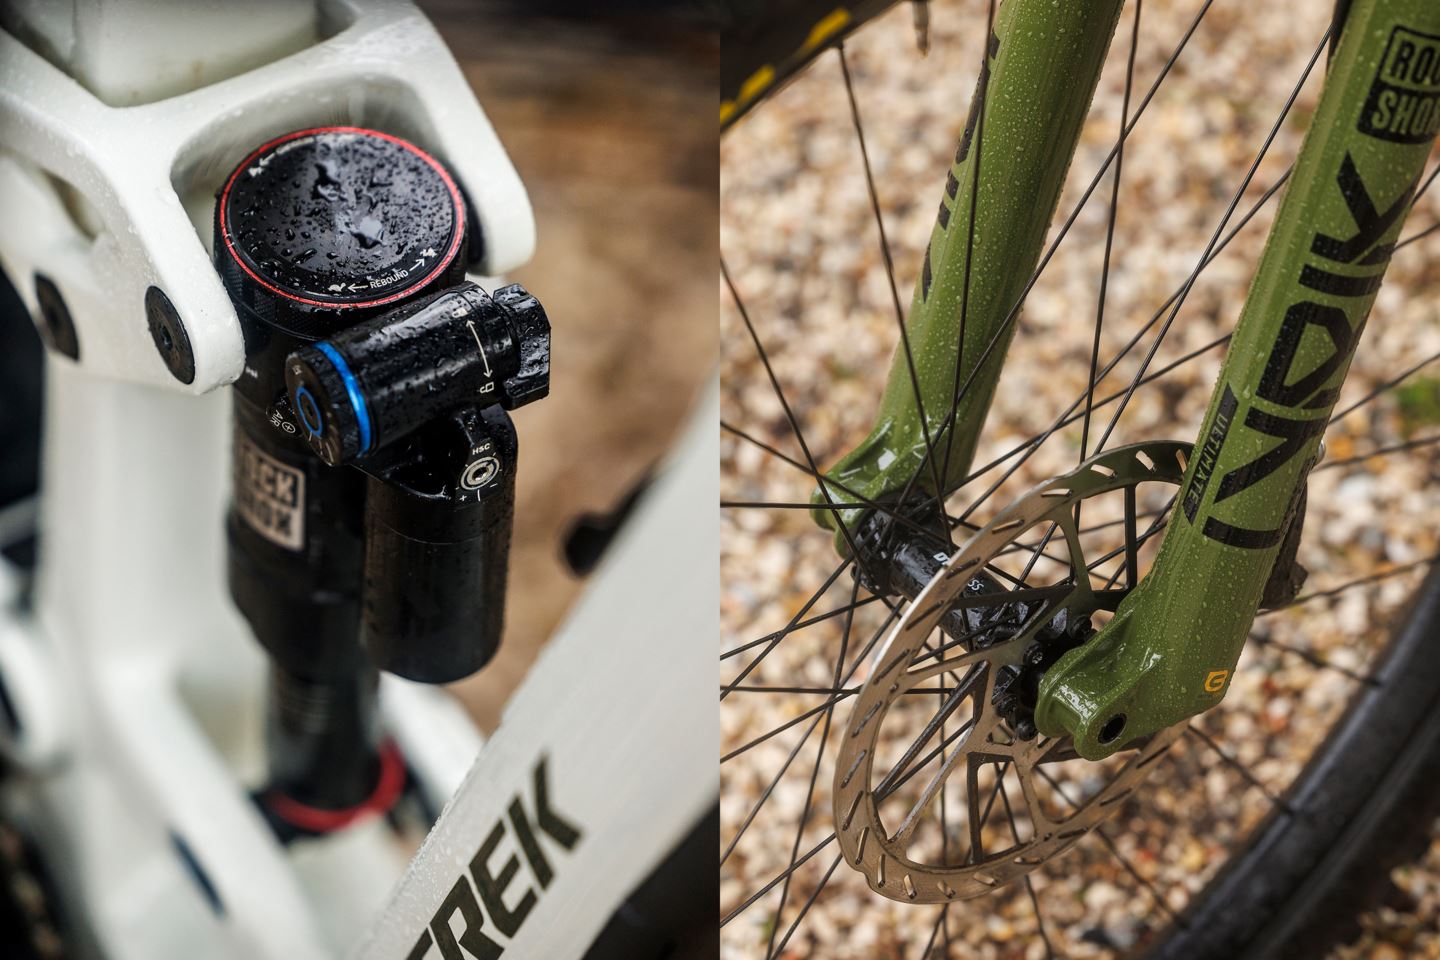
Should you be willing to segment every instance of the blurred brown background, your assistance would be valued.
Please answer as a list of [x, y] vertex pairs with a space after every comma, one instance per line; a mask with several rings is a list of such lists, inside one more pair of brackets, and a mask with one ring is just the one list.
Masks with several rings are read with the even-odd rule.
[[718, 252], [716, 97], [719, 48], [717, 36], [692, 15], [634, 6], [583, 6], [567, 17], [564, 6], [437, 0], [421, 4], [451, 48], [529, 190], [538, 223], [535, 260], [512, 276], [543, 301], [553, 323], [554, 355], [550, 397], [516, 414], [521, 447], [506, 636], [495, 662], [456, 689], [485, 730], [494, 729], [504, 703], [583, 586], [561, 554], [566, 535], [580, 514], [610, 512], [663, 456], [685, 421], [696, 391], [715, 366], [717, 325], [713, 278]]

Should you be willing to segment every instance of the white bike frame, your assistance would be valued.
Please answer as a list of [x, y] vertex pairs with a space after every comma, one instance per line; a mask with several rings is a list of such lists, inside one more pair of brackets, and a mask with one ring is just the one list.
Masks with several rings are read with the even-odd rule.
[[[33, 613], [17, 613], [18, 574], [0, 564], [0, 674], [21, 725], [0, 735], [0, 749], [21, 772], [3, 790], [4, 814], [32, 834], [86, 955], [124, 960], [184, 958], [433, 958], [469, 957], [480, 933], [512, 957], [579, 958], [618, 905], [716, 801], [716, 722], [702, 653], [718, 631], [716, 391], [709, 390], [682, 442], [613, 545], [586, 593], [510, 701], [500, 728], [484, 747], [470, 720], [445, 692], [386, 677], [381, 716], [434, 806], [446, 809], [414, 860], [382, 821], [372, 820], [324, 838], [280, 846], [247, 795], [263, 773], [262, 716], [266, 661], [225, 591], [223, 525], [229, 481], [229, 384], [244, 364], [238, 321], [208, 257], [212, 203], [218, 180], [256, 143], [290, 130], [333, 120], [395, 131], [439, 154], [469, 191], [486, 239], [486, 273], [498, 274], [528, 259], [535, 236], [528, 200], [508, 158], [436, 32], [412, 6], [378, 0], [172, 4], [136, 8], [116, 0], [11, 3], [6, 27], [28, 31], [28, 44], [0, 30], [0, 262], [34, 313], [37, 272], [61, 289], [80, 343], [80, 358], [48, 357], [39, 558]], [[144, 290], [162, 287], [185, 323], [196, 360], [194, 383], [179, 384], [160, 360], [144, 320]]]

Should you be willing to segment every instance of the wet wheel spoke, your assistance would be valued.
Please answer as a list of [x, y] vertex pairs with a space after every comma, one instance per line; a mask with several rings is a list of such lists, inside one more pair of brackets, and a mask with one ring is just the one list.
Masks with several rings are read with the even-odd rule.
[[[867, 188], [878, 233], [883, 261], [912, 392], [912, 396], [926, 449], [926, 460], [930, 465], [935, 490], [944, 489], [933, 453], [934, 447], [904, 315], [895, 278], [893, 260], [866, 144], [859, 108], [844, 46], [836, 46], [856, 137], [861, 155]], [[937, 499], [935, 505], [939, 512], [942, 526], [945, 522], [943, 502]]]
[[938, 955], [945, 960], [949, 960], [950, 952], [948, 926], [948, 913], [951, 905], [947, 902], [939, 911], [926, 944], [920, 954], [918, 960], [930, 960], [943, 930], [942, 952]]
[[1245, 780], [1262, 793], [1272, 806], [1278, 807], [1288, 813], [1293, 813], [1293, 809], [1281, 798], [1277, 796], [1257, 778], [1251, 769], [1223, 748], [1208, 734], [1192, 720], [1185, 727], [1186, 732], [1198, 739], [1220, 758], [1228, 766], [1233, 769]]
[[[1145, 889], [1153, 901], [1167, 916], [1173, 922], [1178, 923], [1180, 919], [1170, 907], [1164, 897], [1151, 881], [1145, 878], [1102, 827], [1097, 826], [1088, 832], [1098, 837], [1125, 871]], [[1061, 785], [1043, 769], [1036, 767], [1036, 771], [1050, 784], [1055, 791], [1068, 805], [1077, 810], [1081, 809], [1081, 805], [1071, 798]]]
[[[816, 748], [802, 812], [799, 818], [790, 854], [790, 863], [793, 867], [798, 855], [806, 827], [809, 822], [820, 769], [826, 746], [829, 740], [834, 711], [832, 702], [823, 714], [821, 734]], [[832, 686], [840, 687], [853, 625], [853, 615], [846, 620], [839, 649], [834, 660], [832, 675]], [[775, 956], [777, 951], [773, 936], [780, 925], [790, 888], [788, 876], [782, 888], [772, 925], [771, 939], [767, 951], [767, 958]], [[782, 950], [790, 935], [799, 924], [834, 869], [833, 863], [823, 882], [798, 915], [793, 926], [782, 941], [778, 949]], [[859, 586], [858, 579], [852, 586], [850, 601], [852, 608], [858, 595]]]
[[[831, 879], [842, 860], [842, 856], [837, 854], [791, 924], [778, 944], [773, 945], [767, 953], [767, 957], [779, 956], [784, 950], [786, 946]], [[789, 882], [789, 873], [785, 880]]]
[[1318, 62], [1329, 41], [1330, 33], [1327, 29], [1300, 78], [1292, 89], [1290, 95], [1238, 187], [1235, 191], [1199, 262], [1186, 281], [1179, 296], [1170, 311], [1126, 390], [1125, 395], [1109, 421], [1095, 448], [1097, 452], [1104, 448], [1127, 408], [1130, 401], [1198, 279], [1204, 264], [1224, 234], [1224, 230], [1259, 168], [1301, 92], [1307, 79]]
[[[1145, 95], [1129, 124], [1124, 130], [1043, 254], [1039, 263], [1031, 273], [1025, 285], [971, 368], [971, 372], [959, 389], [939, 429], [942, 433], [952, 429], [961, 403], [998, 346], [1008, 335], [1010, 327], [1017, 322], [1022, 306], [1085, 207], [1117, 155], [1145, 112], [1156, 93], [1203, 20], [1215, 0], [1205, 0], [1182, 38], [1172, 52]], [[901, 502], [908, 501], [919, 474], [918, 470], [911, 478], [901, 495]], [[978, 501], [966, 513], [972, 512]]]
[[[1044, 945], [1047, 958], [1054, 956], [1054, 949], [1046, 929], [1043, 915], [1033, 883], [1033, 877], [1027, 873], [1023, 878], [1032, 912], [1034, 916], [1038, 932]], [[1006, 813], [1014, 843], [1018, 848], [1022, 842], [1015, 815], [1002, 779], [1000, 786], [1000, 794]], [[1019, 772], [1017, 767], [1017, 777]]]

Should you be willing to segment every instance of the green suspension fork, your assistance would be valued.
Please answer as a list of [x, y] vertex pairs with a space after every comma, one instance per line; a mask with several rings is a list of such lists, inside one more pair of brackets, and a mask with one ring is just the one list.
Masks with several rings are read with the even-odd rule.
[[[897, 350], [874, 427], [866, 439], [826, 474], [828, 482], [814, 496], [816, 521], [837, 532], [836, 548], [847, 551], [836, 518], [853, 530], [869, 503], [897, 499], [915, 477], [913, 493], [935, 494], [937, 483], [950, 490], [966, 475], [1015, 324], [1015, 310], [1039, 257], [1121, 8], [1122, 0], [1004, 0], [999, 7], [985, 65], [949, 176], [911, 304], [904, 342]], [[954, 397], [964, 391], [951, 417]]]
[[[1094, 759], [1216, 705], [1224, 695], [1300, 495], [1440, 122], [1440, 4], [1432, 0], [1353, 0], [1311, 129], [1305, 140], [1240, 318], [1155, 566], [1102, 630], [1045, 672], [1035, 717], [1046, 736], [1072, 734], [1079, 754]], [[1005, 0], [932, 235], [875, 425], [865, 440], [831, 469], [814, 497], [816, 520], [834, 531], [857, 524], [871, 503], [953, 489], [964, 479], [999, 376], [1021, 298], [1036, 265], [1119, 12], [1122, 0]]]
[[1043, 677], [1036, 712], [1037, 727], [1048, 736], [1073, 735], [1078, 754], [1095, 760], [1134, 740], [1209, 709], [1223, 698], [1309, 472], [1440, 124], [1440, 4], [1432, 0], [1354, 0], [1329, 69], [1320, 105], [1302, 148], [1240, 317], [1153, 569], [1120, 605], [1113, 620], [1082, 646], [1064, 655]]

